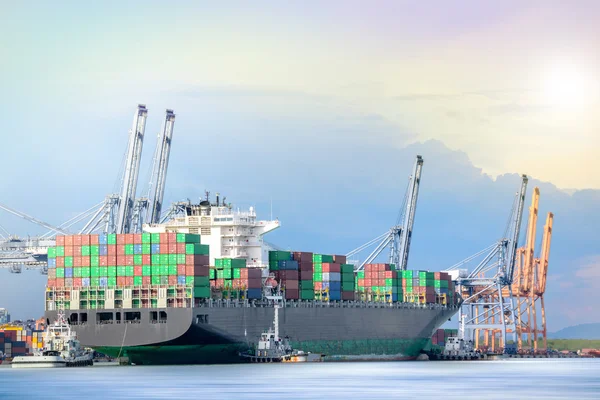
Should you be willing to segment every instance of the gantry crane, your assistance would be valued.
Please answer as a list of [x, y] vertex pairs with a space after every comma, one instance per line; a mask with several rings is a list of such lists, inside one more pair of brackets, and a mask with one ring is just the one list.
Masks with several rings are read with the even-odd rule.
[[395, 264], [398, 269], [406, 270], [415, 218], [419, 190], [423, 163], [423, 158], [419, 155], [417, 155], [412, 175], [410, 176], [407, 190], [405, 196], [404, 203], [402, 207], [396, 224], [387, 232], [353, 250], [346, 255], [348, 259], [357, 255], [364, 250], [377, 243], [376, 247], [363, 262], [359, 263], [357, 270], [362, 270], [366, 264], [370, 263], [377, 258], [386, 247], [390, 246], [389, 264]]
[[[520, 189], [516, 197], [511, 213], [510, 223], [506, 230], [505, 236], [496, 243], [446, 270], [456, 279], [458, 290], [463, 298], [458, 316], [459, 324], [459, 338], [471, 343], [480, 350], [483, 346], [487, 352], [513, 352], [517, 350], [508, 341], [508, 334], [511, 333], [513, 344], [516, 339], [515, 328], [516, 326], [514, 304], [511, 287], [513, 281], [520, 230], [528, 180], [527, 176], [523, 175]], [[471, 272], [460, 269], [467, 264], [485, 254], [484, 257]], [[481, 346], [479, 341], [482, 331], [485, 335], [484, 342]], [[503, 295], [506, 289], [507, 294]]]
[[[533, 191], [527, 230], [527, 239], [525, 245], [517, 250], [517, 258], [515, 278], [512, 287], [512, 292], [517, 301], [515, 310], [517, 317], [516, 326], [517, 344], [518, 350], [522, 352], [531, 351], [535, 353], [540, 351], [544, 352], [547, 348], [545, 308], [543, 298], [545, 291], [553, 221], [553, 214], [548, 212], [542, 240], [541, 254], [539, 258], [535, 258], [536, 229], [537, 225], [540, 193], [537, 187]], [[537, 321], [537, 310], [539, 306], [542, 320], [540, 327]], [[543, 349], [538, 349], [538, 340], [541, 333], [543, 341]], [[526, 334], [527, 346], [524, 347], [523, 338]], [[507, 295], [506, 289], [502, 294]]]

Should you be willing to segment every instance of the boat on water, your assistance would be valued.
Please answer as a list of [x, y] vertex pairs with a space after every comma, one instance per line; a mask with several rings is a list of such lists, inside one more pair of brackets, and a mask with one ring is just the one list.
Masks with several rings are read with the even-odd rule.
[[93, 353], [84, 349], [80, 343], [76, 336], [76, 332], [72, 330], [65, 316], [64, 311], [60, 310], [57, 314], [57, 320], [52, 324], [48, 325], [44, 335], [44, 344], [43, 348], [32, 355], [13, 357], [12, 364], [12, 368], [52, 368], [93, 366]]
[[279, 303], [283, 300], [281, 296], [269, 296], [269, 299], [277, 303], [273, 306], [275, 311], [273, 325], [265, 332], [261, 336], [255, 347], [244, 352], [240, 352], [240, 356], [242, 360], [253, 363], [271, 363], [275, 362], [292, 363], [312, 361], [312, 362], [321, 361], [322, 356], [319, 354], [306, 353], [301, 350], [293, 349], [288, 336], [281, 338], [279, 336], [279, 324], [278, 311], [280, 307]]

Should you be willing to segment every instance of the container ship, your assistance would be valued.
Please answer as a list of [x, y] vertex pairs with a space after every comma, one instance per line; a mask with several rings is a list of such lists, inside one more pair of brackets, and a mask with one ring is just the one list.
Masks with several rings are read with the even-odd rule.
[[274, 320], [274, 294], [284, 298], [279, 310], [280, 335], [289, 337], [291, 346], [302, 351], [323, 354], [326, 360], [395, 360], [414, 359], [430, 341], [433, 333], [458, 311], [459, 298], [450, 277], [444, 273], [397, 269], [393, 264], [369, 264], [359, 271], [343, 256], [274, 250], [264, 239], [264, 235], [280, 226], [279, 221], [259, 221], [253, 208], [242, 212], [225, 203], [210, 203], [208, 199], [197, 204], [180, 203], [180, 214], [164, 224], [144, 226], [144, 234], [76, 235], [56, 237], [56, 246], [48, 249], [48, 280], [45, 297], [45, 315], [49, 323], [55, 319], [59, 309], [64, 310], [82, 345], [113, 357], [126, 357], [135, 365], [172, 364], [225, 363], [240, 362], [239, 353], [248, 349]]

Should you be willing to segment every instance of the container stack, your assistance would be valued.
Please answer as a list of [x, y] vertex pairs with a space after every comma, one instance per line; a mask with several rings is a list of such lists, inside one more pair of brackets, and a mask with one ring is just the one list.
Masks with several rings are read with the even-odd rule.
[[389, 264], [377, 263], [379, 264], [365, 264], [364, 273], [357, 273], [357, 282], [359, 297], [364, 300], [388, 302], [403, 301], [403, 292], [401, 283], [398, 279], [398, 272]]
[[226, 298], [239, 298], [258, 299], [262, 298], [262, 281], [260, 269], [248, 269], [246, 263], [246, 259], [225, 258], [215, 259], [215, 267], [210, 270], [210, 286], [221, 291]]
[[200, 235], [178, 233], [145, 233], [141, 234], [73, 235], [56, 237], [56, 247], [48, 248], [48, 288], [75, 288], [98, 287], [116, 288], [123, 287], [137, 287], [154, 285], [167, 286], [186, 286], [192, 288], [193, 296], [197, 298], [205, 298], [210, 296], [208, 279], [209, 247], [200, 243]]
[[341, 300], [355, 300], [355, 290], [356, 282], [354, 269], [354, 265], [344, 263], [340, 265], [341, 273]]
[[313, 279], [314, 285], [315, 299], [320, 300], [327, 300], [327, 294], [328, 290], [325, 286], [323, 276], [323, 263], [333, 263], [333, 255], [313, 254]]
[[34, 331], [23, 328], [19, 326], [12, 326], [0, 330], [0, 352], [4, 353], [8, 358], [30, 354], [31, 354], [43, 347], [43, 331]]
[[300, 286], [299, 282], [300, 278], [299, 267], [299, 262], [293, 259], [292, 253], [287, 251], [269, 251], [269, 268], [271, 272], [273, 272], [276, 280], [281, 286], [284, 292], [284, 298], [291, 300], [300, 300]]
[[299, 286], [299, 296], [300, 300], [314, 300], [315, 296], [314, 275], [313, 253], [307, 252], [294, 252], [292, 255], [293, 260], [298, 262]]

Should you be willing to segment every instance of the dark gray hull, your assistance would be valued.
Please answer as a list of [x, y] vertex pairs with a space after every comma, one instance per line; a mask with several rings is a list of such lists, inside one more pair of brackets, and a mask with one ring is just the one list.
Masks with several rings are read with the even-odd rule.
[[[258, 341], [260, 334], [273, 324], [274, 307], [252, 307], [240, 305], [233, 307], [220, 306], [187, 308], [114, 310], [86, 310], [68, 311], [67, 316], [73, 313], [77, 314], [77, 320], [81, 322], [81, 313], [87, 313], [87, 322], [74, 326], [81, 344], [115, 356], [127, 356], [141, 364], [206, 363], [232, 362], [237, 360], [237, 352]], [[457, 312], [457, 308], [434, 305], [422, 308], [409, 304], [384, 305], [380, 304], [328, 305], [309, 304], [303, 303], [279, 309], [280, 336], [289, 336], [294, 347], [301, 350], [326, 354], [329, 360], [372, 359], [395, 359], [414, 358], [428, 342], [434, 331]], [[117, 321], [97, 323], [98, 313], [123, 313], [130, 312], [139, 312], [140, 321]], [[167, 312], [167, 322], [151, 322], [151, 312]], [[49, 311], [45, 314], [52, 320], [56, 312]]]

